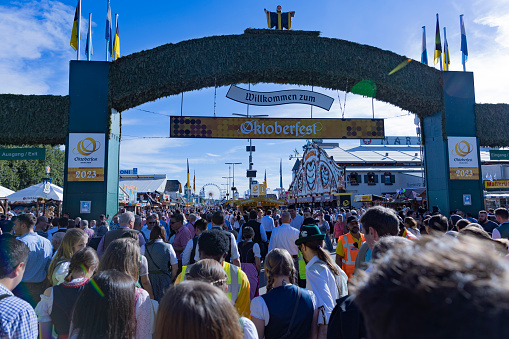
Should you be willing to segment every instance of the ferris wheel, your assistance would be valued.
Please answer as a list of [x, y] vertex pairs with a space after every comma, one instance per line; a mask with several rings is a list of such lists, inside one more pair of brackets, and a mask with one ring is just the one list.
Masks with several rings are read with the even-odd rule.
[[220, 187], [217, 184], [211, 183], [210, 183], [203, 185], [200, 191], [201, 193], [200, 195], [206, 200], [213, 204], [215, 200], [220, 200], [222, 197], [222, 192]]

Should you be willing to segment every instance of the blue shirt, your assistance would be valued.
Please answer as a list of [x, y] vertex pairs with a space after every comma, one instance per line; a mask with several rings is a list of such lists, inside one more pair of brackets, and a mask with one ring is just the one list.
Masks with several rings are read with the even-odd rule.
[[24, 275], [22, 281], [29, 283], [37, 283], [41, 282], [46, 278], [49, 265], [52, 259], [53, 251], [51, 243], [48, 239], [44, 238], [33, 232], [29, 232], [22, 236], [18, 237], [18, 239], [26, 244], [30, 248], [30, 253], [27, 261]]
[[171, 233], [171, 230], [168, 224], [164, 220], [160, 219], [159, 222], [160, 220], [160, 225], [164, 227], [166, 234], [167, 240]]
[[0, 295], [7, 294], [11, 296], [0, 300], [0, 312], [1, 316], [0, 321], [0, 338], [31, 338], [38, 339], [38, 326], [37, 317], [31, 305], [25, 301], [19, 298], [14, 296], [12, 292], [0, 283]]

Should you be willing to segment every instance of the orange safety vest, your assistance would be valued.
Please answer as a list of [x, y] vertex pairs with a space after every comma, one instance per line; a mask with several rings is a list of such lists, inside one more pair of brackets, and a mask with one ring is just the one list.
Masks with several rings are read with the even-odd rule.
[[[355, 269], [355, 263], [357, 255], [359, 251], [360, 245], [359, 248], [355, 246], [357, 242], [353, 237], [349, 231], [348, 233], [340, 237], [341, 242], [343, 246], [344, 254], [345, 254], [342, 260], [342, 268], [347, 275], [349, 279], [353, 273]], [[361, 232], [361, 244], [365, 242], [365, 237]]]

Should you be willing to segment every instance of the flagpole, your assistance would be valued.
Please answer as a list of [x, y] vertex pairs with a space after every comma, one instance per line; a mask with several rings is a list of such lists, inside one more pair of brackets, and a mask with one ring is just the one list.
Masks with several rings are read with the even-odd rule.
[[81, 20], [81, 0], [79, 0], [79, 3], [78, 8], [79, 6], [78, 13], [78, 25], [77, 29], [78, 33], [77, 42], [77, 59], [79, 62], [80, 58], [80, 44], [81, 36], [80, 32]]
[[88, 29], [87, 46], [87, 60], [90, 61], [91, 61], [92, 43], [92, 36], [91, 27], [92, 17], [92, 13], [89, 13], [89, 25]]
[[[108, 61], [109, 57], [108, 58], [109, 46], [109, 41], [112, 37], [112, 30], [111, 25], [112, 27], [111, 18], [111, 11], [110, 2], [111, 1], [107, 0], [107, 10], [106, 29], [106, 35], [105, 33], [106, 39], [106, 61]], [[107, 37], [109, 37], [110, 38], [108, 39]]]
[[444, 71], [448, 71], [449, 70], [449, 66], [447, 62], [448, 60], [448, 52], [446, 34], [446, 27], [443, 28], [444, 32], [444, 54]]

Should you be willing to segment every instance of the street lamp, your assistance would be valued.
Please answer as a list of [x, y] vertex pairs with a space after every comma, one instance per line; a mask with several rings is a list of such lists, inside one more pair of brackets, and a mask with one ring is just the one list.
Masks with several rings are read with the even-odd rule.
[[229, 176], [227, 177], [222, 177], [223, 179], [227, 179], [227, 183], [225, 184], [220, 184], [227, 187], [225, 189], [225, 194], [226, 200], [228, 200], [229, 192], [229, 180], [231, 177]]
[[233, 200], [235, 196], [234, 189], [236, 190], [235, 184], [234, 181], [235, 175], [234, 177], [235, 169], [235, 165], [243, 164], [240, 162], [232, 162], [230, 163], [226, 163], [224, 164], [231, 165], [233, 166], [232, 187], [231, 186], [232, 195]]
[[[232, 113], [232, 115], [245, 117], [248, 118], [252, 118], [267, 117], [269, 116], [265, 114], [255, 115], [249, 115], [249, 104], [247, 114], [236, 113]], [[253, 148], [252, 145], [252, 139], [249, 139], [249, 171], [252, 171], [252, 164], [253, 166], [252, 157]], [[251, 197], [251, 195], [252, 177], [249, 177], [249, 197]]]

